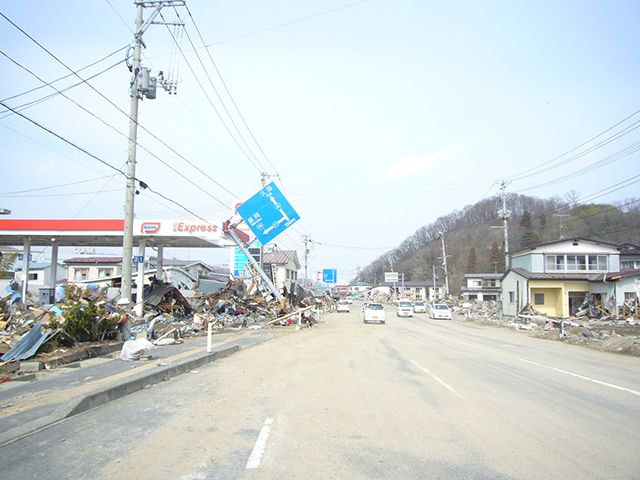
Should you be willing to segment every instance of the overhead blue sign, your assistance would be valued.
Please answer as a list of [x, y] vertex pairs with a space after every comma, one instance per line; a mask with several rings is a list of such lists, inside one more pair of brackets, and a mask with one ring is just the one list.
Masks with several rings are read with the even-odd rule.
[[237, 207], [237, 212], [247, 224], [262, 245], [265, 245], [297, 221], [300, 217], [274, 183], [272, 182], [261, 190], [256, 194]]
[[335, 269], [323, 269], [323, 282], [326, 283], [337, 283], [337, 270]]

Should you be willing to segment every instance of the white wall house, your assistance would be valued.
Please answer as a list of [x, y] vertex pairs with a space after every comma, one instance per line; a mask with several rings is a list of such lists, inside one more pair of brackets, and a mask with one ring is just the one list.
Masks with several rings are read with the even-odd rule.
[[270, 271], [274, 285], [281, 291], [285, 287], [290, 294], [292, 292], [298, 280], [298, 271], [301, 266], [296, 251], [292, 250], [282, 251], [281, 249], [263, 253], [263, 264], [265, 271]]
[[381, 285], [389, 288], [392, 296], [408, 298], [416, 300], [420, 300], [433, 301], [444, 296], [443, 282], [417, 282], [401, 281], [396, 283], [390, 282], [383, 282]]
[[118, 276], [122, 275], [122, 257], [108, 256], [79, 256], [64, 261], [67, 268], [66, 278], [70, 282], [72, 282]]
[[476, 273], [474, 274], [465, 274], [464, 277], [467, 284], [462, 286], [461, 291], [462, 296], [465, 301], [471, 301], [475, 300], [482, 301], [499, 301], [501, 298], [501, 281], [502, 273]]
[[[40, 288], [48, 287], [52, 288], [55, 286], [52, 275], [52, 268], [50, 263], [30, 263], [28, 270], [29, 278], [28, 286], [30, 292], [38, 293]], [[64, 266], [58, 264], [55, 280], [60, 280], [66, 278], [66, 272]], [[14, 276], [14, 280], [20, 284], [23, 282], [22, 270], [22, 266], [18, 265], [15, 270]]]
[[577, 238], [536, 245], [511, 254], [511, 265], [502, 278], [502, 313], [506, 316], [515, 316], [527, 303], [543, 314], [559, 318], [568, 318], [576, 313], [587, 299], [616, 316], [626, 297], [632, 293], [636, 278], [640, 278], [640, 270], [627, 270], [621, 273], [620, 249], [618, 245]]

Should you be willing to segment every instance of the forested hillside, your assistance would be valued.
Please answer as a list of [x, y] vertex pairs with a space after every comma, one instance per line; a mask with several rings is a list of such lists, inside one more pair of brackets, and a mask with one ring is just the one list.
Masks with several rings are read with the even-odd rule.
[[[459, 294], [465, 273], [491, 273], [504, 271], [504, 235], [498, 213], [502, 206], [502, 198], [495, 196], [438, 218], [435, 222], [420, 228], [393, 250], [389, 251], [361, 270], [355, 280], [376, 284], [384, 281], [384, 272], [395, 271], [405, 274], [405, 281], [428, 281], [433, 279], [433, 265], [437, 266], [436, 273], [440, 281], [444, 280], [442, 243], [439, 234], [444, 231], [450, 292], [455, 295]], [[507, 195], [507, 210], [511, 212], [511, 218], [508, 223], [509, 241], [509, 251], [512, 252], [536, 243], [558, 240], [562, 236], [566, 238], [581, 237], [613, 243], [629, 242], [640, 245], [640, 200], [630, 199], [614, 204], [576, 204], [576, 192], [569, 192], [564, 199], [557, 196], [549, 199], [542, 199], [515, 194]]]

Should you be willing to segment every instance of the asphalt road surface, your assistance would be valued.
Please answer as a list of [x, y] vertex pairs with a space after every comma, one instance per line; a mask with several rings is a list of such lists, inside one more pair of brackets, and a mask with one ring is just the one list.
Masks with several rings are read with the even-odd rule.
[[351, 312], [326, 315], [315, 329], [290, 330], [274, 339], [187, 374], [60, 423], [0, 448], [1, 478], [95, 479], [640, 479], [640, 359], [617, 355], [528, 337], [522, 333], [474, 325], [460, 321], [430, 320], [427, 314], [397, 319], [394, 306], [387, 306], [387, 324], [363, 324], [360, 304], [354, 304]]

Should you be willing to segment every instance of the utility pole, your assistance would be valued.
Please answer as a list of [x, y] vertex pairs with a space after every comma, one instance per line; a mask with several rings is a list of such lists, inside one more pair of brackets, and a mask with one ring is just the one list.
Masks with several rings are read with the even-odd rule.
[[436, 294], [436, 266], [434, 265], [432, 266], [433, 272], [433, 289], [434, 297]]
[[305, 273], [304, 277], [305, 281], [304, 287], [306, 290], [308, 283], [308, 255], [310, 252], [308, 245], [309, 243], [313, 243], [313, 241], [310, 237], [310, 235], [303, 235], [304, 247], [304, 253]]
[[[137, 8], [136, 29], [134, 36], [134, 45], [133, 62], [130, 67], [132, 72], [132, 79], [130, 91], [130, 117], [125, 199], [124, 237], [123, 241], [121, 297], [119, 303], [127, 305], [131, 303], [132, 277], [134, 199], [136, 191], [135, 176], [136, 153], [138, 118], [138, 102], [140, 97], [144, 95], [151, 99], [155, 98], [155, 79], [152, 79], [152, 90], [150, 86], [149, 69], [141, 69], [141, 51], [143, 44], [142, 37], [147, 28], [151, 25], [164, 6], [184, 6], [186, 0], [168, 0], [152, 1], [134, 0]], [[143, 13], [146, 6], [157, 8], [143, 24]], [[139, 291], [144, 287], [138, 284]]]
[[494, 228], [499, 228], [503, 230], [504, 236], [505, 269], [508, 269], [510, 266], [509, 254], [508, 231], [508, 222], [511, 218], [511, 212], [507, 210], [506, 205], [506, 187], [509, 182], [503, 181], [501, 183], [502, 209], [498, 210], [498, 217], [504, 224], [500, 227], [491, 227]]
[[445, 278], [445, 293], [444, 291], [445, 296], [449, 296], [449, 285], [447, 265], [447, 257], [445, 248], [445, 244], [444, 235], [447, 232], [441, 232], [437, 234], [440, 238], [442, 242], [442, 248], [443, 256], [441, 257], [443, 260], [443, 266]]

